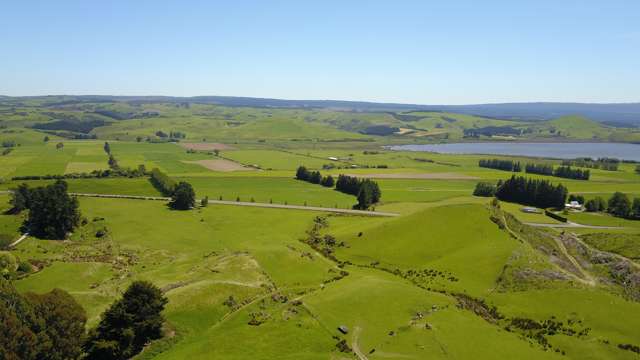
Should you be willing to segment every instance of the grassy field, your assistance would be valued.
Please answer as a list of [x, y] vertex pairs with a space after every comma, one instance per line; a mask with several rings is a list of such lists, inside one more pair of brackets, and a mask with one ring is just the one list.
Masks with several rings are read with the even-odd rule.
[[[19, 143], [0, 160], [0, 246], [18, 238], [27, 213], [12, 215], [7, 191], [24, 182], [34, 187], [49, 184], [54, 180], [11, 180], [15, 176], [67, 174], [109, 169], [103, 142], [108, 141], [120, 167], [159, 169], [175, 180], [191, 183], [198, 198], [349, 209], [357, 202], [357, 197], [295, 179], [295, 169], [302, 165], [332, 177], [342, 174], [371, 178], [379, 184], [383, 196], [374, 210], [396, 213], [397, 217], [377, 217], [325, 212], [210, 204], [187, 211], [170, 211], [165, 202], [118, 198], [78, 198], [84, 222], [65, 241], [28, 238], [10, 251], [20, 261], [30, 261], [38, 270], [13, 282], [19, 291], [45, 292], [57, 287], [66, 290], [88, 311], [88, 328], [96, 325], [101, 314], [133, 280], [150, 280], [162, 289], [169, 301], [165, 310], [166, 336], [148, 346], [136, 359], [497, 359], [634, 359], [639, 356], [619, 345], [640, 346], [640, 298], [636, 297], [640, 264], [640, 222], [600, 213], [567, 213], [568, 219], [585, 227], [558, 228], [530, 227], [523, 223], [561, 224], [547, 216], [522, 212], [523, 204], [501, 202], [496, 208], [489, 198], [471, 196], [477, 182], [505, 180], [513, 173], [478, 167], [478, 161], [489, 156], [388, 151], [381, 145], [463, 140], [465, 130], [490, 126], [522, 128], [524, 136], [512, 140], [605, 140], [623, 136], [631, 142], [637, 134], [572, 117], [534, 123], [443, 113], [373, 113], [310, 109], [236, 108], [208, 104], [132, 103], [94, 103], [47, 106], [45, 100], [34, 98], [15, 106], [15, 113], [1, 115], [0, 139]], [[564, 184], [572, 194], [607, 198], [618, 190], [640, 198], [640, 178], [633, 164], [621, 164], [619, 171], [593, 170], [589, 182], [536, 175], [527, 176]], [[159, 196], [148, 176], [66, 179], [71, 193]], [[82, 135], [98, 139], [70, 140], [79, 132], [63, 130], [37, 131], [30, 127], [64, 117], [80, 122], [98, 118], [106, 123]], [[191, 151], [156, 134], [181, 132], [183, 142], [224, 143], [217, 155], [213, 150]], [[558, 160], [499, 156], [516, 161], [559, 164]], [[200, 162], [217, 160], [234, 166], [215, 168]], [[398, 128], [398, 134], [376, 135], [374, 131]], [[346, 335], [338, 331], [339, 325], [348, 327]], [[339, 343], [352, 351], [340, 351]]]

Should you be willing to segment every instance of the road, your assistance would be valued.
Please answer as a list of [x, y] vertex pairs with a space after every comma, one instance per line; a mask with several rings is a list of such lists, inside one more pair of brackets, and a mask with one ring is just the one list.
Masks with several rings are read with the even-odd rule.
[[[290, 205], [252, 202], [246, 202], [214, 200], [208, 200], [209, 204], [255, 207], [302, 210], [324, 212], [340, 213], [366, 216], [389, 217], [396, 217], [400, 215], [398, 213], [345, 209], [321, 207], [310, 206]], [[130, 195], [106, 194], [86, 193], [68, 193], [71, 195], [81, 197], [113, 198], [160, 201], [168, 201], [172, 199], [169, 197]], [[0, 193], [10, 193], [10, 191], [0, 191]]]
[[352, 349], [354, 353], [359, 360], [368, 360], [367, 356], [360, 350], [358, 342], [360, 333], [362, 329], [358, 326], [355, 326], [354, 329], [353, 334]]
[[14, 242], [8, 245], [9, 248], [15, 247], [16, 246], [28, 237], [29, 234], [27, 233], [25, 233], [18, 239]]
[[523, 224], [536, 227], [563, 228], [577, 228], [598, 229], [626, 229], [623, 227], [607, 226], [585, 225], [572, 222], [562, 223], [534, 223], [528, 222]]

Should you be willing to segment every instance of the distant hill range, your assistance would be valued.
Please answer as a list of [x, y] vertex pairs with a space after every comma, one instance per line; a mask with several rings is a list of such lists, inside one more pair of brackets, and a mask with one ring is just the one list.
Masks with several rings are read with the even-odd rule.
[[640, 103], [611, 103], [607, 104], [543, 102], [462, 105], [429, 105], [330, 100], [291, 100], [263, 98], [216, 96], [178, 97], [158, 96], [104, 96], [84, 95], [78, 96], [7, 97], [0, 95], [0, 103], [13, 103], [28, 99], [37, 99], [44, 100], [43, 105], [53, 106], [77, 103], [96, 102], [108, 102], [119, 101], [132, 103], [189, 102], [224, 105], [229, 106], [258, 107], [293, 108], [325, 108], [335, 110], [369, 112], [394, 112], [433, 111], [459, 113], [500, 119], [521, 120], [548, 120], [568, 115], [580, 115], [596, 121], [616, 126], [640, 126]]

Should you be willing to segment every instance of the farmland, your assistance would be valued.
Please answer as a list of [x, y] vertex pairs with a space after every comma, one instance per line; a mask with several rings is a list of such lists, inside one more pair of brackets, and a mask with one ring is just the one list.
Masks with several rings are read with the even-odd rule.
[[[483, 155], [454, 155], [387, 150], [384, 145], [458, 140], [465, 141], [470, 129], [511, 127], [524, 130], [514, 140], [611, 140], [638, 141], [640, 134], [575, 117], [530, 122], [431, 112], [343, 112], [335, 110], [233, 107], [196, 103], [67, 102], [60, 99], [3, 100], [0, 140], [17, 143], [0, 160], [0, 245], [15, 258], [32, 264], [32, 272], [11, 278], [17, 291], [43, 293], [58, 287], [68, 292], [87, 312], [87, 329], [97, 326], [101, 315], [134, 280], [151, 280], [167, 297], [162, 338], [148, 344], [136, 359], [353, 359], [402, 358], [636, 359], [633, 346], [640, 346], [640, 220], [618, 218], [606, 212], [556, 212], [566, 223], [539, 212], [522, 212], [523, 205], [471, 195], [478, 181], [494, 183], [511, 178], [511, 172], [477, 166]], [[44, 240], [30, 236], [12, 249], [6, 247], [26, 230], [21, 227], [26, 215], [11, 213], [10, 191], [23, 183], [36, 187], [53, 183], [56, 177], [65, 178], [69, 193], [119, 195], [123, 198], [77, 197], [83, 221], [66, 239]], [[591, 169], [590, 180], [576, 180], [536, 174], [518, 174], [563, 184], [571, 195], [608, 199], [616, 192], [623, 192], [632, 200], [640, 197], [640, 177], [633, 163], [621, 163], [617, 171]], [[356, 213], [335, 213], [330, 209], [351, 209], [359, 199], [334, 188], [295, 179], [298, 166], [337, 178], [340, 174], [372, 179], [380, 186], [381, 201], [368, 209], [370, 215], [389, 213], [398, 216], [367, 216]], [[173, 181], [191, 184], [198, 200], [208, 197], [211, 203], [183, 211], [170, 209], [165, 201], [136, 199], [125, 196], [163, 196], [146, 173], [117, 173], [109, 160], [112, 155], [121, 169], [157, 169]], [[76, 123], [100, 120], [105, 123], [90, 130], [33, 128], [63, 119]], [[504, 156], [500, 159], [560, 166], [560, 160]], [[244, 203], [279, 204], [281, 208], [238, 206]], [[285, 207], [292, 206], [327, 208], [316, 211]], [[380, 135], [385, 128], [399, 129], [396, 134]], [[180, 134], [174, 140], [161, 135]], [[482, 134], [482, 140], [499, 140]]]

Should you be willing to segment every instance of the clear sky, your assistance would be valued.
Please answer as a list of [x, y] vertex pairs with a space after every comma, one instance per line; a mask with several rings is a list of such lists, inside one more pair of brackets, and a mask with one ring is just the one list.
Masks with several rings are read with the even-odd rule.
[[357, 1], [261, 1], [75, 0], [5, 0], [0, 7], [0, 95], [85, 94], [142, 95], [219, 95], [306, 99], [362, 100], [429, 104], [450, 104], [527, 101], [640, 102], [640, 0], [575, 0]]

